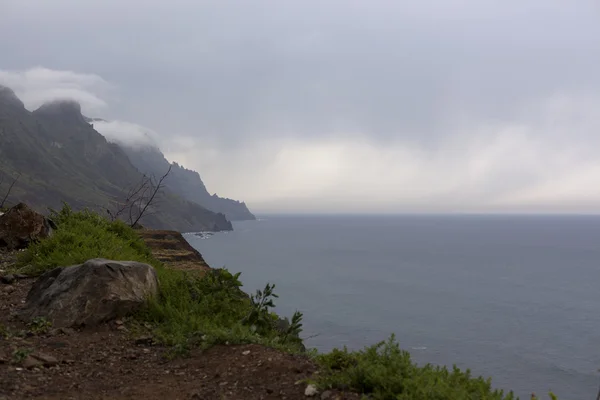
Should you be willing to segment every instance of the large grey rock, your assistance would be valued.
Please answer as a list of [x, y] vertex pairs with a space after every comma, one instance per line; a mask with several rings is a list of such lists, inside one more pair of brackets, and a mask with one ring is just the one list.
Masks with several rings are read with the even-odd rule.
[[57, 268], [42, 275], [35, 283], [28, 294], [24, 308], [20, 313], [21, 319], [30, 320], [36, 317], [45, 317], [57, 328], [64, 327], [91, 326], [127, 315], [141, 307], [149, 297], [158, 294], [158, 282], [156, 272], [150, 265], [129, 261], [114, 261], [103, 259], [92, 259], [83, 264], [62, 268]]

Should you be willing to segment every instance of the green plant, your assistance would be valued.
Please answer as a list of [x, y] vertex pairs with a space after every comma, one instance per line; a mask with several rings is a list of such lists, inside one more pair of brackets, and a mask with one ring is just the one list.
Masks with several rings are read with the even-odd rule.
[[159, 264], [152, 258], [148, 249], [136, 233], [120, 220], [112, 222], [94, 212], [87, 210], [74, 212], [66, 203], [60, 211], [51, 210], [50, 218], [58, 226], [53, 235], [46, 239], [32, 245], [24, 252], [19, 254], [17, 261], [17, 266], [20, 272], [34, 275], [38, 275], [59, 266], [67, 266], [82, 263], [92, 258], [100, 257], [117, 260], [128, 260]]
[[8, 338], [10, 335], [10, 333], [7, 327], [2, 324], [0, 324], [0, 338]]
[[285, 320], [289, 325], [287, 329], [283, 332], [284, 336], [284, 340], [290, 337], [298, 338], [301, 332], [302, 332], [302, 328], [303, 324], [302, 325], [303, 314], [297, 310], [292, 317], [291, 323], [289, 323], [286, 316]]
[[20, 363], [26, 359], [33, 351], [33, 349], [25, 349], [21, 348], [16, 350], [13, 353], [13, 361], [16, 363]]
[[273, 326], [275, 318], [274, 319], [269, 310], [274, 307], [274, 303], [273, 299], [279, 297], [274, 292], [275, 285], [267, 283], [263, 291], [257, 290], [255, 295], [251, 295], [250, 298], [251, 306], [248, 315], [244, 317], [243, 322], [244, 323], [250, 326], [253, 331], [257, 331], [269, 329]]
[[35, 334], [43, 334], [48, 332], [52, 325], [50, 321], [43, 317], [36, 317], [29, 323], [27, 325], [31, 332]]
[[291, 351], [301, 350], [300, 340], [286, 340], [286, 332], [278, 331], [275, 322], [279, 317], [268, 311], [273, 302], [263, 301], [254, 302], [241, 290], [240, 273], [232, 274], [225, 269], [216, 269], [202, 276], [162, 268], [158, 270], [161, 285], [161, 292], [159, 297], [151, 300], [146, 310], [140, 314], [140, 318], [152, 326], [154, 335], [160, 342], [174, 347], [174, 354], [184, 354], [188, 351], [179, 351], [196, 346], [207, 347], [217, 344], [261, 343]]
[[492, 388], [490, 379], [479, 377], [472, 377], [469, 370], [462, 371], [455, 366], [451, 369], [444, 367], [428, 365], [420, 367], [413, 363], [409, 353], [401, 349], [392, 334], [388, 341], [382, 342], [359, 351], [351, 352], [346, 349], [336, 349], [326, 354], [317, 355], [316, 360], [323, 370], [315, 382], [322, 388], [336, 388], [355, 391], [369, 396], [369, 398], [381, 400], [443, 400], [466, 399], [489, 400], [515, 400], [513, 392], [506, 393]]

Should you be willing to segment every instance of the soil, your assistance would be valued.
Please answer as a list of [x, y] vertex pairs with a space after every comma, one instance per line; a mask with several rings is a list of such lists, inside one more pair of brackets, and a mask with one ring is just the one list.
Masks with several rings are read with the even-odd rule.
[[[81, 399], [143, 399], [147, 400], [170, 399], [290, 399], [307, 399], [305, 392], [307, 384], [301, 381], [317, 373], [317, 368], [308, 357], [287, 354], [260, 345], [216, 346], [204, 351], [194, 350], [186, 357], [173, 359], [168, 357], [168, 348], [153, 345], [152, 340], [141, 333], [129, 332], [128, 321], [115, 321], [99, 327], [79, 331], [68, 329], [60, 330], [49, 328], [44, 333], [24, 325], [13, 316], [23, 304], [34, 279], [17, 279], [13, 284], [0, 284], [0, 399], [50, 399], [54, 400]], [[142, 233], [145, 240], [151, 246], [153, 253], [170, 267], [203, 271], [210, 269], [199, 254], [177, 232], [155, 231]], [[317, 394], [314, 398], [345, 399], [359, 399], [358, 394], [329, 392]], [[0, 253], [0, 265], [5, 266], [14, 261], [14, 253]]]

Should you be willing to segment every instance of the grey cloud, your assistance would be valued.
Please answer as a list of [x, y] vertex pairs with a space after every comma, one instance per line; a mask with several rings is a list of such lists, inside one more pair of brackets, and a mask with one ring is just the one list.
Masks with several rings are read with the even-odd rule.
[[[155, 130], [162, 147], [174, 157], [185, 159], [222, 193], [248, 198], [241, 190], [268, 179], [279, 182], [283, 179], [277, 171], [296, 171], [291, 161], [282, 164], [279, 153], [295, 157], [290, 145], [313, 154], [342, 147], [338, 169], [358, 174], [351, 166], [353, 157], [361, 157], [356, 145], [373, 146], [370, 162], [379, 163], [373, 170], [396, 171], [397, 179], [379, 181], [389, 184], [445, 186], [445, 202], [463, 203], [467, 196], [472, 207], [502, 206], [553, 193], [547, 186], [551, 180], [573, 182], [579, 170], [591, 180], [598, 125], [594, 110], [598, 105], [600, 50], [600, 6], [594, 1], [537, 0], [493, 2], [474, 0], [430, 0], [409, 2], [336, 0], [330, 1], [154, 1], [4, 0], [0, 5], [0, 36], [13, 39], [0, 41], [0, 70], [22, 71], [41, 64], [50, 70], [92, 74], [115, 86], [110, 90], [79, 83], [75, 97], [107, 103], [96, 112], [110, 119], [133, 122]], [[314, 192], [314, 208], [350, 190], [344, 174], [331, 167], [331, 176], [309, 187], [318, 174], [298, 173], [297, 182], [307, 182], [304, 191]], [[309, 202], [290, 189], [281, 190], [280, 196], [290, 209]], [[397, 198], [397, 204], [443, 207], [441, 199]], [[66, 89], [48, 89], [44, 95], [33, 86], [35, 96], [65, 95]], [[402, 162], [407, 170], [420, 166], [411, 179], [402, 176]], [[378, 162], [387, 149], [396, 150], [395, 157]], [[473, 178], [472, 163], [480, 165], [481, 177]], [[490, 157], [484, 162], [469, 148], [475, 148]], [[248, 196], [265, 205], [257, 189]], [[519, 161], [501, 160], [516, 152]], [[122, 130], [135, 132], [137, 128], [121, 126]], [[441, 195], [431, 190], [421, 196]], [[540, 187], [527, 195], [525, 188]], [[428, 167], [427, 159], [440, 169]], [[379, 189], [375, 182], [363, 182]], [[563, 182], [556, 187], [572, 187]]]

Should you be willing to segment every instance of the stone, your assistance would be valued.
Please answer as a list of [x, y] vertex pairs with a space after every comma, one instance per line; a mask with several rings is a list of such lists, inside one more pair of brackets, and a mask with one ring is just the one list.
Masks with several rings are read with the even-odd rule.
[[58, 364], [58, 360], [55, 357], [41, 353], [36, 353], [29, 356], [32, 357], [38, 360], [42, 363], [43, 366], [48, 367], [54, 366]]
[[152, 345], [154, 344], [154, 340], [152, 336], [143, 336], [135, 339], [135, 344], [139, 346], [142, 345]]
[[21, 319], [28, 321], [37, 317], [45, 317], [55, 328], [88, 326], [94, 326], [112, 320], [125, 317], [143, 306], [148, 298], [158, 293], [158, 283], [156, 271], [150, 265], [131, 261], [115, 261], [103, 259], [91, 259], [82, 264], [52, 270], [39, 277], [30, 290], [23, 308], [19, 315]]
[[332, 398], [333, 397], [333, 393], [331, 391], [327, 390], [322, 393], [320, 397], [321, 399], [322, 400], [327, 400]]
[[37, 359], [30, 355], [31, 356], [28, 356], [23, 360], [21, 364], [23, 368], [30, 369], [32, 369], [38, 367], [43, 366], [43, 362], [42, 361]]
[[317, 395], [318, 394], [318, 390], [316, 386], [312, 384], [310, 384], [306, 387], [304, 395], [308, 397], [313, 397]]
[[29, 244], [48, 237], [52, 232], [55, 227], [54, 223], [44, 216], [34, 211], [23, 203], [20, 203], [10, 209], [0, 217], [0, 248], [5, 248], [9, 250], [17, 250], [27, 248]]
[[1, 277], [0, 278], [0, 282], [2, 282], [4, 284], [11, 284], [15, 282], [17, 278], [13, 275], [12, 274], [8, 274]]
[[242, 354], [245, 355], [249, 355], [250, 354], [250, 350], [245, 350], [247, 351], [243, 351]]
[[2, 291], [5, 293], [9, 294], [14, 292], [15, 291], [15, 287], [10, 285], [8, 285], [4, 287], [3, 286]]

